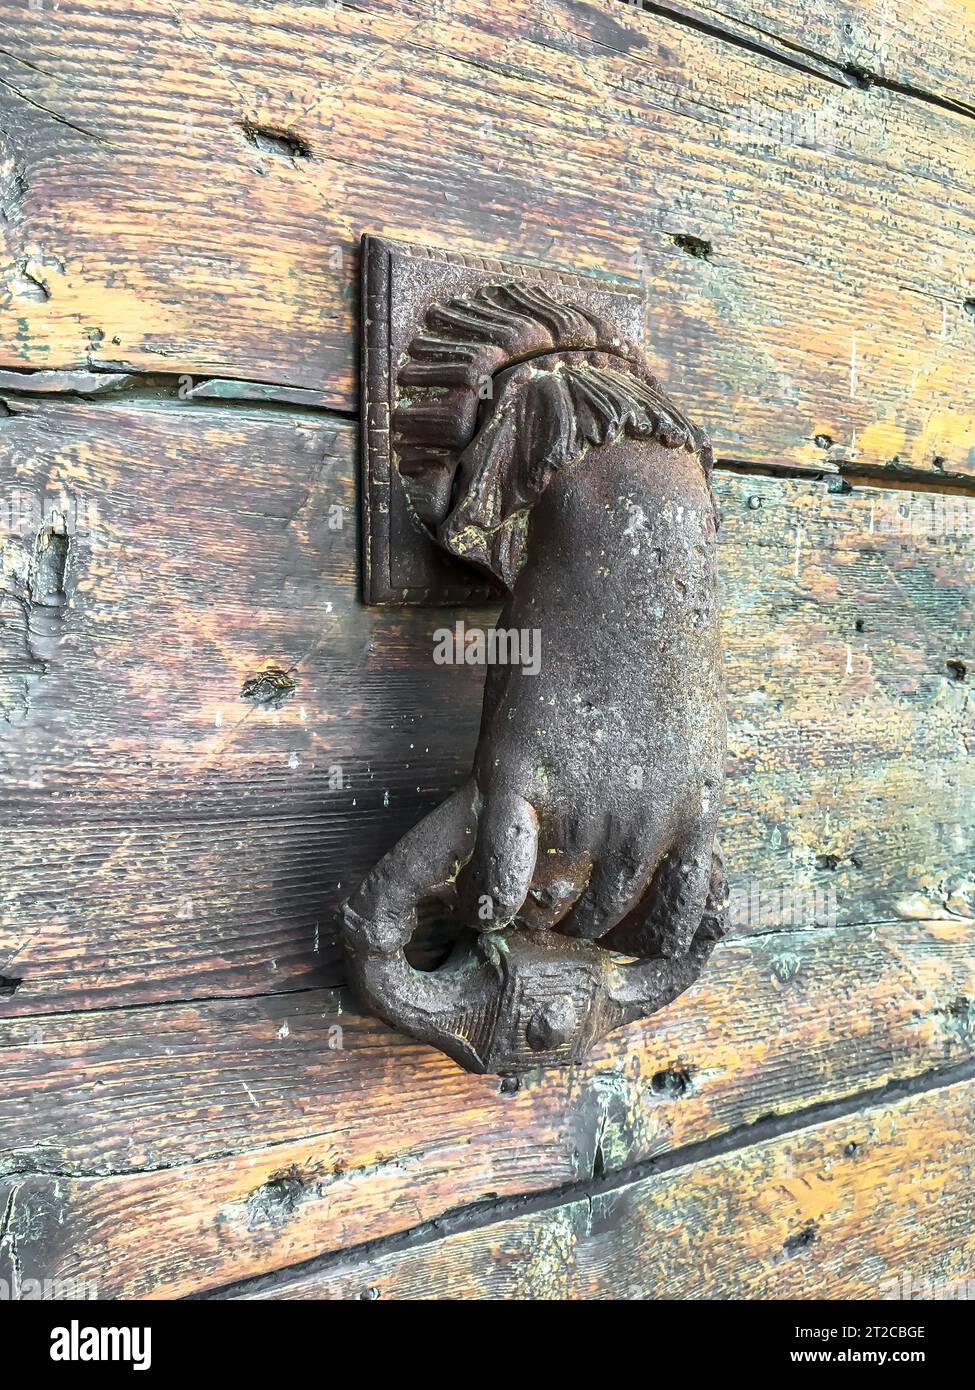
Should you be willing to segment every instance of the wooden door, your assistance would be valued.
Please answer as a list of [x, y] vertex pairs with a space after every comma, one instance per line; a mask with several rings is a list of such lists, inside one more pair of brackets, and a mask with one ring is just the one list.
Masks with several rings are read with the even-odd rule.
[[[694, 1297], [883, 1298], [896, 1288], [951, 1287], [971, 1273], [975, 1022], [972, 614], [975, 513], [972, 11], [962, 0], [811, 5], [805, 0], [638, 5], [616, 0], [419, 0], [195, 6], [41, 0], [0, 6], [0, 506], [0, 748], [0, 1279], [95, 1290], [101, 1298]], [[365, 607], [360, 598], [356, 484], [358, 240], [362, 232], [645, 285], [653, 367], [713, 434], [724, 523], [721, 554], [730, 744], [723, 842], [739, 912], [699, 984], [660, 1015], [612, 1035], [585, 1065], [509, 1081], [475, 1075], [366, 1016], [346, 990], [334, 910], [373, 862], [470, 771], [483, 673], [430, 662], [432, 629], [466, 613]]]

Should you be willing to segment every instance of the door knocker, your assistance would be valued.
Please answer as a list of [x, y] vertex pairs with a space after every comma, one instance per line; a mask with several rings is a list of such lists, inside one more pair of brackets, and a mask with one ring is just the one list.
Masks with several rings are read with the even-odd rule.
[[[503, 597], [498, 631], [538, 631], [541, 655], [536, 671], [515, 663], [489, 665], [479, 738], [471, 778], [380, 860], [342, 910], [350, 974], [363, 1002], [391, 1025], [438, 1047], [469, 1070], [503, 1075], [580, 1060], [605, 1033], [665, 1006], [694, 981], [726, 928], [726, 886], [715, 838], [724, 776], [725, 728], [716, 573], [716, 520], [709, 441], [663, 392], [641, 352], [643, 299], [619, 286], [364, 239], [363, 466], [366, 597], [373, 602], [454, 602]], [[452, 947], [439, 968], [420, 971], [406, 957], [421, 910], [434, 904], [451, 922]]]

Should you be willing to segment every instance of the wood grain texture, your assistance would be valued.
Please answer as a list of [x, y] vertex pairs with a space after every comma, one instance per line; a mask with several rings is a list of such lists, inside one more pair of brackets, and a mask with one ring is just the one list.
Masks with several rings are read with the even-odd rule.
[[[366, 6], [214, 3], [201, 12], [137, 1], [122, 14], [107, 0], [28, 11], [10, 0], [0, 36], [2, 363], [42, 368], [99, 365], [248, 378], [323, 391], [332, 405], [354, 407], [356, 242], [366, 229], [479, 255], [517, 257], [563, 270], [645, 278], [651, 290], [650, 354], [671, 390], [694, 405], [724, 457], [817, 465], [903, 466], [970, 477], [975, 468], [973, 277], [967, 237], [973, 213], [971, 118], [891, 90], [839, 84], [637, 6], [564, 0], [491, 6], [484, 0], [371, 0]], [[855, 44], [861, 66], [881, 67], [890, 48], [906, 54], [917, 20], [902, 3], [868, 8]], [[954, 7], [937, 24], [943, 39], [931, 80], [970, 81], [970, 56], [946, 46], [957, 31]], [[804, 4], [772, 17], [782, 51], [818, 41]]]
[[[235, 1297], [877, 1297], [971, 1276], [975, 938], [975, 651], [975, 417], [971, 6], [938, 0], [919, 15], [905, 0], [648, 3], [578, 0], [364, 0], [364, 4], [128, 5], [82, 0], [33, 8], [0, 0], [0, 1280], [85, 1279], [104, 1297], [179, 1297], [258, 1277]], [[372, 862], [467, 775], [476, 736], [483, 673], [431, 662], [433, 629], [490, 613], [369, 611], [359, 602], [354, 423], [325, 411], [355, 412], [357, 245], [362, 230], [648, 284], [650, 353], [667, 386], [711, 432], [725, 461], [852, 477], [855, 482], [721, 474], [723, 594], [731, 739], [723, 840], [736, 898], [736, 927], [697, 986], [660, 1015], [613, 1036], [581, 1067], [508, 1082], [472, 1075], [363, 1015], [343, 990], [333, 910]], [[871, 469], [918, 490], [861, 486]]]
[[[333, 915], [338, 902], [383, 851], [468, 775], [477, 734], [483, 671], [433, 665], [433, 631], [457, 617], [485, 625], [490, 611], [364, 609], [358, 597], [352, 426], [311, 413], [175, 401], [31, 402], [21, 397], [0, 425], [0, 484], [16, 524], [3, 547], [2, 679], [6, 724], [0, 780], [9, 812], [0, 828], [0, 975], [19, 983], [0, 998], [3, 1015], [274, 990], [342, 982]], [[973, 911], [972, 619], [975, 500], [864, 489], [832, 494], [824, 484], [726, 475], [718, 483], [724, 514], [721, 563], [731, 739], [722, 834], [744, 933], [797, 924], [953, 917]], [[40, 548], [60, 516], [68, 530], [61, 597], [45, 595]], [[285, 692], [259, 682], [267, 668], [285, 673]]]
[[[784, 1117], [902, 1080], [969, 1063], [974, 1056], [975, 924], [955, 922], [790, 933], [725, 942], [698, 984], [664, 1013], [612, 1036], [582, 1067], [534, 1072], [518, 1085], [464, 1073], [439, 1054], [362, 1017], [346, 996], [325, 992], [11, 1021], [0, 1026], [3, 1091], [0, 1100], [0, 1183], [7, 1178], [14, 1206], [0, 1250], [0, 1277], [85, 1279], [98, 1283], [101, 1297], [175, 1297], [284, 1267], [327, 1251], [399, 1234], [463, 1208], [603, 1178], [777, 1115]], [[850, 1137], [859, 1138], [858, 1120], [849, 1120]]]
[[827, 1123], [590, 1198], [447, 1237], [424, 1246], [274, 1283], [265, 1296], [274, 1298], [493, 1299], [883, 1299], [907, 1297], [965, 1297], [975, 1252], [971, 1133], [975, 1114], [975, 1083], [970, 1082]]

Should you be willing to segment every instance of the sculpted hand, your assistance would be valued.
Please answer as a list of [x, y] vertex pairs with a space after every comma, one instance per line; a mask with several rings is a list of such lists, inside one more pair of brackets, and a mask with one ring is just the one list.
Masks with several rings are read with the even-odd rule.
[[[473, 1069], [524, 1070], [536, 1055], [571, 1061], [593, 1037], [665, 1003], [693, 981], [724, 928], [724, 882], [715, 836], [723, 778], [725, 739], [715, 561], [716, 520], [707, 441], [666, 397], [635, 350], [606, 321], [553, 299], [542, 287], [509, 282], [432, 308], [397, 378], [405, 398], [394, 427], [414, 475], [428, 452], [431, 482], [424, 498], [448, 497], [436, 535], [445, 550], [498, 578], [510, 594], [497, 627], [527, 633], [541, 646], [539, 663], [489, 666], [472, 778], [385, 857], [346, 907], [345, 931], [354, 979], [378, 1013], [441, 1046]], [[410, 970], [404, 956], [421, 899], [443, 900], [458, 918], [458, 951], [433, 975]], [[477, 934], [479, 956], [461, 945], [464, 926]]]
[[714, 574], [715, 515], [706, 478], [694, 454], [625, 440], [591, 455], [573, 470], [554, 478], [530, 515], [524, 562], [498, 627], [534, 631], [542, 649], [537, 675], [516, 664], [489, 668], [474, 775], [479, 811], [474, 851], [458, 877], [461, 913], [472, 927], [496, 932], [514, 922], [550, 928], [638, 955], [682, 954], [701, 922], [712, 886], [712, 853], [724, 763], [724, 729], [718, 687], [720, 657]]

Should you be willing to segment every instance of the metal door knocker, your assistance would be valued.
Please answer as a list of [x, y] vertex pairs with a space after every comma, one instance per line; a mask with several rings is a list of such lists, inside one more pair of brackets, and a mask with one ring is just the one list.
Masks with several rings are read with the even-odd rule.
[[[498, 631], [538, 631], [542, 651], [536, 671], [503, 662], [489, 666], [474, 768], [468, 781], [405, 836], [373, 869], [342, 911], [352, 981], [366, 1005], [393, 1026], [440, 1048], [468, 1070], [505, 1075], [580, 1060], [599, 1037], [670, 1002], [695, 980], [726, 928], [726, 886], [715, 838], [724, 773], [725, 727], [716, 585], [717, 513], [710, 486], [710, 444], [661, 389], [638, 346], [643, 316], [642, 297], [617, 286], [364, 239], [364, 510], [366, 597], [373, 602], [448, 602], [505, 596]], [[452, 946], [438, 969], [420, 971], [406, 957], [419, 918], [433, 903], [449, 922]]]

